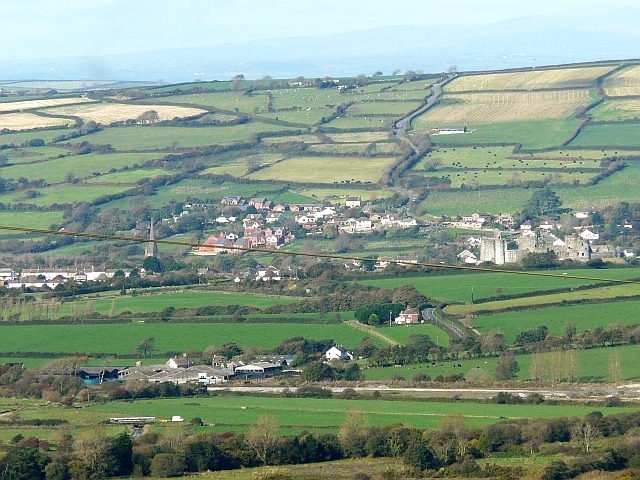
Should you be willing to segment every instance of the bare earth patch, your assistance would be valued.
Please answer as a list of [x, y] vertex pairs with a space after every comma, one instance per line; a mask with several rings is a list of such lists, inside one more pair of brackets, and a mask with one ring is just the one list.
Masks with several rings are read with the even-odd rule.
[[4, 129], [15, 130], [25, 130], [39, 128], [72, 125], [76, 124], [73, 120], [61, 118], [55, 118], [43, 117], [29, 113], [12, 113], [8, 114], [0, 114], [0, 130]]
[[55, 114], [77, 116], [87, 121], [94, 121], [101, 124], [108, 124], [119, 121], [124, 121], [130, 119], [135, 119], [145, 112], [152, 110], [157, 112], [160, 120], [170, 120], [176, 117], [181, 118], [196, 116], [206, 112], [201, 109], [177, 106], [143, 105], [107, 104], [101, 103], [93, 105], [81, 105], [47, 109], [45, 112]]
[[83, 103], [92, 103], [95, 101], [85, 98], [58, 98], [54, 99], [48, 99], [12, 102], [0, 103], [0, 112], [17, 111], [22, 110], [35, 109]]

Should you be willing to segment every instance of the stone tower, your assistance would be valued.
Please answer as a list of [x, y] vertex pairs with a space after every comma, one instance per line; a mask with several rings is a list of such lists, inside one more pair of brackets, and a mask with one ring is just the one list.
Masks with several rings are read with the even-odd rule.
[[154, 222], [152, 217], [151, 221], [149, 238], [150, 242], [147, 243], [145, 249], [145, 257], [157, 256], [158, 252], [157, 245], [155, 241]]

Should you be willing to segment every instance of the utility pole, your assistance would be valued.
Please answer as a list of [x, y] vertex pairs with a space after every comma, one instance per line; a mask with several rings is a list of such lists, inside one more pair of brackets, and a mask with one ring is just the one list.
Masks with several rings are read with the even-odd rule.
[[392, 311], [389, 311], [389, 325], [391, 328], [392, 322]]
[[471, 286], [471, 304], [475, 303], [474, 302], [474, 288], [475, 287]]

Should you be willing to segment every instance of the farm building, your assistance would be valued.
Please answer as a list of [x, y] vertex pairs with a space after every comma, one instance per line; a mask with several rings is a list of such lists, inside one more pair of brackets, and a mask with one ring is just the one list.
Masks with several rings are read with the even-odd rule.
[[465, 126], [441, 126], [438, 130], [439, 134], [462, 134], [467, 132], [467, 127]]
[[344, 347], [336, 345], [330, 349], [325, 353], [325, 358], [329, 361], [334, 359], [349, 360], [353, 360], [354, 357], [353, 354], [346, 350]]

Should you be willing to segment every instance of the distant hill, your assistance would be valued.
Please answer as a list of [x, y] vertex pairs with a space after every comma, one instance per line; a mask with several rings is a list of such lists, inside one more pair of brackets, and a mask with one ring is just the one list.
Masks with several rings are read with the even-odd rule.
[[73, 57], [32, 61], [0, 62], [0, 71], [3, 79], [96, 78], [118, 80], [154, 80], [161, 78], [167, 82], [190, 81], [199, 77], [205, 79], [227, 79], [240, 72], [250, 79], [268, 74], [282, 79], [302, 75], [310, 77], [370, 74], [378, 70], [389, 73], [396, 69], [421, 69], [428, 72], [440, 72], [455, 64], [462, 70], [480, 70], [639, 57], [640, 31], [640, 8], [603, 7], [589, 11], [566, 10], [563, 14], [532, 16], [476, 27], [455, 28], [389, 27], [334, 35], [265, 40], [195, 48], [152, 51], [142, 53], [93, 57]]

